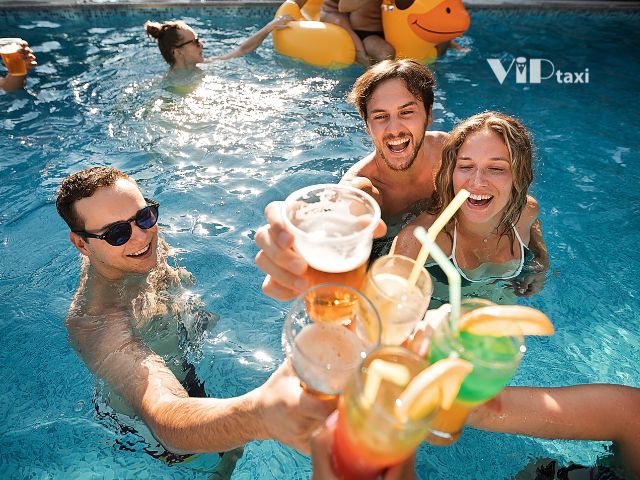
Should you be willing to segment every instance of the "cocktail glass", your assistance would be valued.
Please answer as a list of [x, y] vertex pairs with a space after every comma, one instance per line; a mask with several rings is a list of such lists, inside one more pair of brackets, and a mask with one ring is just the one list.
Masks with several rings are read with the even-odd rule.
[[1, 39], [0, 46], [0, 54], [10, 76], [23, 76], [27, 74], [27, 66], [25, 61], [21, 52], [22, 47], [21, 44], [22, 40], [18, 38], [13, 39]]
[[423, 319], [429, 304], [433, 288], [431, 277], [425, 269], [421, 266], [415, 285], [410, 285], [408, 280], [416, 263], [413, 259], [400, 255], [388, 255], [379, 258], [373, 263], [368, 272], [363, 290], [377, 308], [382, 322], [382, 334], [381, 343], [387, 345], [401, 345], [410, 335], [419, 321]]
[[[431, 340], [429, 359], [430, 364], [447, 357], [456, 357], [469, 361], [474, 366], [473, 370], [465, 379], [451, 408], [447, 410], [441, 410], [433, 422], [427, 441], [434, 445], [448, 445], [455, 442], [463, 430], [465, 421], [472, 409], [496, 396], [510, 381], [518, 366], [525, 350], [523, 337], [504, 336], [502, 337], [474, 335], [467, 332], [461, 332], [447, 319], [436, 329]], [[461, 303], [461, 315], [477, 308], [495, 305], [491, 302], [483, 299], [464, 299]]]
[[[373, 198], [360, 190], [348, 186], [333, 184], [321, 184], [307, 187], [294, 192], [288, 196], [283, 205], [283, 213], [284, 223], [294, 236], [294, 248], [309, 265], [306, 276], [311, 286], [323, 283], [340, 283], [357, 289], [361, 289], [366, 273], [366, 269], [373, 242], [373, 233], [380, 220], [380, 208]], [[328, 312], [337, 313], [341, 304], [348, 311], [350, 303], [349, 295], [341, 296], [332, 295], [327, 301]], [[317, 309], [322, 307], [316, 301]]]
[[[283, 348], [304, 388], [317, 396], [330, 398], [341, 393], [345, 385], [364, 357], [379, 344], [380, 334], [380, 319], [374, 306], [365, 295], [349, 286], [338, 284], [320, 284], [308, 290], [295, 300], [285, 320], [282, 335]], [[338, 313], [328, 316], [326, 310], [330, 308], [325, 302], [332, 297], [336, 299]], [[351, 302], [349, 309], [341, 308], [340, 302], [344, 294], [348, 294]], [[314, 301], [319, 301], [323, 304], [319, 314]]]
[[366, 357], [348, 384], [339, 402], [339, 410], [332, 453], [333, 467], [334, 471], [339, 478], [353, 480], [374, 480], [384, 468], [401, 463], [410, 456], [427, 434], [437, 411], [439, 400], [420, 418], [401, 421], [394, 412], [399, 398], [411, 380], [428, 366], [423, 358], [400, 346], [381, 346]]

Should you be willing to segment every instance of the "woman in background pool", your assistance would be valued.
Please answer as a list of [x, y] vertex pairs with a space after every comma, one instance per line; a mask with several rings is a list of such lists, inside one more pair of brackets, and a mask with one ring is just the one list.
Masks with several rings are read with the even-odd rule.
[[[437, 236], [436, 241], [442, 250], [447, 253], [463, 279], [463, 295], [485, 297], [500, 303], [513, 303], [505, 289], [496, 290], [494, 284], [499, 281], [510, 281], [516, 296], [531, 296], [543, 287], [544, 272], [549, 268], [545, 244], [531, 245], [532, 231], [541, 228], [538, 217], [539, 206], [536, 200], [527, 193], [533, 179], [532, 166], [532, 147], [529, 133], [519, 120], [497, 112], [484, 112], [468, 118], [455, 127], [443, 148], [442, 163], [436, 176], [434, 193], [430, 209], [401, 231], [394, 241], [391, 252], [417, 258], [421, 245], [412, 233], [418, 225], [428, 229], [462, 187], [471, 193], [455, 216]], [[446, 277], [438, 272], [435, 264], [427, 263], [432, 275], [446, 285]], [[438, 292], [434, 290], [434, 299], [446, 301], [446, 288], [443, 288], [438, 299]]]
[[173, 70], [180, 69], [194, 69], [200, 63], [208, 63], [220, 60], [225, 60], [245, 55], [257, 49], [273, 30], [287, 28], [287, 23], [294, 19], [286, 14], [271, 21], [241, 44], [238, 48], [226, 54], [210, 57], [205, 59], [203, 55], [204, 44], [190, 26], [182, 21], [168, 21], [163, 23], [148, 21], [144, 24], [146, 34], [157, 40], [158, 46], [163, 57]]
[[203, 54], [204, 44], [195, 32], [187, 23], [178, 20], [161, 23], [157, 22], [147, 21], [144, 26], [147, 35], [155, 39], [162, 55], [166, 62], [171, 66], [164, 80], [165, 88], [180, 93], [189, 93], [197, 87], [204, 74], [196, 65], [200, 64], [229, 59], [245, 55], [257, 49], [273, 30], [287, 28], [287, 23], [294, 19], [286, 14], [269, 22], [261, 29], [242, 43], [239, 47], [226, 54], [205, 58]]

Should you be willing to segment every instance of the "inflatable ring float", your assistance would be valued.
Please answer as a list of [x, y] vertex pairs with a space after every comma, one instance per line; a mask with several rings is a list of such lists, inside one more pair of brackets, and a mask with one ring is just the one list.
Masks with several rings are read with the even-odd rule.
[[[385, 39], [396, 49], [396, 58], [410, 58], [422, 63], [432, 63], [437, 57], [436, 45], [451, 40], [465, 33], [470, 24], [470, 18], [461, 0], [382, 0], [381, 5], [381, 13]], [[274, 47], [278, 53], [315, 66], [332, 69], [349, 67], [355, 60], [355, 48], [347, 31], [336, 25], [318, 21], [322, 0], [308, 0], [302, 11], [294, 0], [286, 0], [277, 10], [276, 17], [287, 14], [294, 18], [287, 29], [273, 31]]]
[[293, 0], [286, 0], [278, 9], [275, 16], [288, 15], [296, 19], [288, 24], [288, 28], [272, 32], [275, 50], [282, 55], [294, 58], [311, 65], [333, 69], [349, 67], [355, 60], [355, 48], [347, 31], [336, 25], [311, 19], [319, 15], [319, 9], [322, 2], [314, 2], [313, 6], [317, 5], [317, 9], [304, 16], [299, 7]]

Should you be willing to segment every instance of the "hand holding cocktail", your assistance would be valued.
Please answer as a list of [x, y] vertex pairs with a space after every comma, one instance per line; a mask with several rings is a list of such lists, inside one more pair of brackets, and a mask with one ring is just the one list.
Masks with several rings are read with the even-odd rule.
[[470, 299], [460, 302], [460, 276], [434, 241], [425, 234], [424, 229], [417, 228], [415, 232], [416, 236], [430, 252], [448, 277], [450, 290], [451, 312], [448, 319], [435, 328], [430, 343], [429, 362], [452, 357], [466, 359], [474, 365], [473, 373], [466, 378], [455, 401], [449, 409], [443, 409], [435, 420], [428, 441], [437, 445], [447, 445], [456, 441], [462, 430], [466, 419], [472, 409], [494, 397], [508, 384], [519, 364], [524, 348], [523, 335], [553, 335], [553, 326], [545, 314], [529, 307], [515, 306], [499, 306], [483, 299]]
[[[340, 480], [334, 471], [332, 464], [332, 453], [338, 415], [336, 411], [328, 417], [323, 427], [315, 433], [311, 440], [311, 455], [313, 467], [313, 473], [312, 480]], [[379, 477], [383, 480], [413, 480], [417, 478], [415, 474], [415, 453], [402, 463], [389, 468]]]
[[434, 333], [428, 358], [432, 362], [453, 356], [470, 361], [474, 366], [473, 373], [465, 380], [451, 409], [442, 411], [434, 421], [431, 434], [427, 439], [430, 443], [438, 445], [448, 445], [457, 439], [471, 410], [494, 397], [509, 383], [519, 364], [525, 350], [523, 336], [534, 334], [549, 335], [553, 333], [553, 327], [546, 316], [536, 310], [526, 307], [494, 305], [483, 299], [466, 299], [461, 306], [462, 318], [456, 323], [452, 322], [450, 316]]
[[354, 480], [373, 480], [386, 468], [401, 463], [409, 458], [426, 435], [439, 408], [449, 406], [455, 397], [462, 381], [472, 368], [468, 361], [457, 359], [446, 359], [428, 367], [424, 359], [402, 347], [382, 346], [369, 354], [352, 377], [339, 403], [339, 413], [333, 447], [334, 470], [338, 478]]

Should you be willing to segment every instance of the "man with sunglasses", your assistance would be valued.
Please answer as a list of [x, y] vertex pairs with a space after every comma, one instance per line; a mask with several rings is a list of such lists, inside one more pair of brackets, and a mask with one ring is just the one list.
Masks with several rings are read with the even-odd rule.
[[166, 262], [166, 243], [158, 239], [159, 203], [143, 197], [134, 180], [119, 170], [109, 167], [93, 167], [73, 174], [62, 182], [56, 203], [57, 210], [70, 228], [70, 240], [83, 256], [80, 284], [72, 302], [67, 319], [70, 340], [90, 370], [104, 380], [147, 425], [157, 440], [168, 450], [178, 454], [229, 450], [252, 440], [274, 439], [307, 453], [311, 433], [325, 418], [333, 407], [304, 392], [288, 363], [280, 366], [262, 386], [239, 397], [224, 399], [190, 397], [164, 358], [143, 341], [141, 333], [149, 322], [156, 321], [156, 315], [140, 312], [150, 305], [163, 306], [154, 297], [162, 298], [153, 290], [176, 282], [178, 275]]

